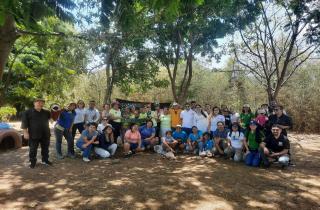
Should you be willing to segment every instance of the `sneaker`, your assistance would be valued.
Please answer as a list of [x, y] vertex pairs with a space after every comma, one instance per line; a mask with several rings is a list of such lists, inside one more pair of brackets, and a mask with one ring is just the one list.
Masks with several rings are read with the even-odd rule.
[[200, 153], [199, 151], [199, 156], [202, 157], [206, 156], [206, 152], [205, 151], [201, 151]]
[[64, 156], [61, 154], [57, 154], [57, 159], [60, 160], [64, 159]]
[[90, 162], [90, 159], [85, 157], [83, 157], [83, 161], [86, 162]]
[[30, 162], [29, 168], [34, 169], [36, 165], [36, 162], [32, 162], [31, 164]]
[[48, 161], [42, 161], [42, 164], [48, 166], [52, 166], [53, 164], [53, 163], [47, 160]]
[[212, 157], [213, 155], [209, 150], [206, 155], [208, 157]]

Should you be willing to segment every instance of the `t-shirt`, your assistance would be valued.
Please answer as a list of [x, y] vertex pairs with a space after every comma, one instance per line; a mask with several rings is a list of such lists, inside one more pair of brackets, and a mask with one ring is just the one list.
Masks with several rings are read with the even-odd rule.
[[[271, 115], [269, 118], [268, 124], [269, 124], [271, 130], [272, 125], [277, 124], [284, 126], [287, 126], [292, 127], [292, 121], [290, 117], [284, 114], [283, 114], [279, 117], [276, 115]], [[282, 134], [287, 135], [287, 133], [286, 129], [282, 129]]]
[[140, 132], [138, 131], [134, 132], [133, 133], [130, 129], [126, 131], [125, 135], [125, 139], [130, 143], [138, 143], [141, 138]]
[[277, 139], [272, 135], [268, 136], [264, 141], [266, 143], [266, 147], [273, 152], [280, 152], [284, 150], [285, 149], [290, 149], [290, 144], [288, 139], [285, 135], [281, 134], [280, 133], [280, 137]]
[[164, 142], [164, 141], [168, 143], [172, 143], [175, 139], [171, 136], [164, 136], [166, 137], [162, 137], [162, 141]]
[[268, 119], [268, 117], [262, 114], [260, 114], [256, 117], [255, 121], [256, 119], [257, 123], [263, 127], [267, 121]]
[[182, 111], [181, 109], [169, 109], [169, 112], [171, 116], [171, 127], [175, 127], [174, 128], [178, 125], [181, 125], [181, 120], [180, 115]]
[[231, 146], [236, 149], [241, 149], [243, 145], [244, 134], [241, 132], [235, 131], [237, 132], [232, 131], [231, 133], [229, 132], [227, 137], [231, 142]]
[[231, 119], [231, 115], [229, 114], [225, 115], [224, 114], [225, 120], [225, 127], [230, 128], [232, 124]]
[[116, 122], [120, 123], [121, 121], [121, 110], [119, 109], [120, 110], [116, 110], [112, 108], [109, 112], [109, 114], [113, 116], [114, 117], [118, 118], [118, 117], [120, 118], [112, 121]]
[[169, 115], [161, 115], [160, 118], [160, 122], [161, 122], [160, 126], [162, 129], [167, 128], [171, 129], [171, 115], [167, 114]]
[[155, 134], [156, 132], [154, 127], [148, 128], [145, 124], [143, 127], [142, 125], [139, 129], [140, 133], [142, 139], [144, 139], [148, 138], [152, 136], [152, 134]]
[[63, 111], [62, 111], [57, 121], [57, 124], [64, 128], [65, 129], [70, 129], [70, 128], [72, 125], [74, 121], [75, 115], [76, 117], [76, 112], [72, 111], [74, 112], [65, 110]]
[[100, 114], [98, 110], [96, 109], [92, 109], [88, 108], [90, 109], [86, 109], [85, 114], [85, 118], [88, 124], [89, 123], [93, 122], [97, 123], [100, 119]]
[[[208, 127], [208, 122], [209, 122], [207, 117], [206, 117], [201, 113], [197, 114], [199, 113], [195, 113], [194, 118], [194, 124], [198, 129], [199, 130], [203, 132], [206, 132]], [[207, 115], [206, 112], [205, 114]]]
[[183, 131], [180, 132], [174, 131], [172, 137], [173, 135], [173, 138], [178, 140], [181, 139], [183, 143], [184, 142], [187, 140], [187, 134]]
[[253, 113], [249, 113], [245, 114], [246, 113], [241, 113], [240, 115], [241, 125], [243, 128], [247, 128], [249, 126], [251, 119], [255, 118], [254, 117], [254, 114]]
[[226, 139], [227, 137], [228, 131], [229, 130], [225, 129], [221, 131], [218, 129], [216, 129], [213, 133], [213, 137], [215, 138], [219, 138]]
[[225, 123], [225, 117], [222, 115], [215, 115], [217, 116], [213, 116], [210, 120], [211, 120], [211, 126], [210, 130], [213, 132], [217, 130], [217, 123], [221, 121], [221, 122]]
[[197, 134], [191, 133], [188, 138], [189, 139], [193, 142], [198, 140], [201, 139], [202, 133], [201, 131], [198, 131]]
[[155, 111], [148, 111], [147, 114], [147, 118], [151, 119], [153, 123], [153, 127], [157, 127], [157, 116]]
[[248, 130], [245, 135], [247, 139], [249, 150], [257, 150], [259, 147], [260, 142], [264, 139], [264, 134], [261, 130], [260, 132], [259, 139], [256, 139], [256, 131], [254, 132], [250, 132], [252, 131]]
[[180, 115], [180, 117], [182, 120], [182, 127], [187, 128], [192, 128], [193, 125], [194, 127], [194, 118], [195, 112], [191, 109], [187, 110], [183, 110]]
[[90, 141], [94, 136], [98, 136], [98, 132], [96, 131], [95, 131], [91, 133], [90, 134], [89, 130], [84, 130], [81, 135], [80, 139], [78, 140], [84, 141], [85, 136], [87, 139], [88, 140]]

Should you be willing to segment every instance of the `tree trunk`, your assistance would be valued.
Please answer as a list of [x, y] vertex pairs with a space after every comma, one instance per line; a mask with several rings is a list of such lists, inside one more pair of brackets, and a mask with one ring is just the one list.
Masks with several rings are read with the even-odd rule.
[[17, 32], [16, 31], [14, 19], [11, 15], [7, 15], [5, 20], [4, 25], [0, 27], [0, 91], [0, 105], [4, 104], [4, 96], [3, 87], [4, 83], [3, 82], [3, 76], [5, 67], [8, 60], [8, 58], [16, 40], [19, 36]]
[[274, 90], [273, 92], [272, 88], [268, 87], [270, 88], [266, 88], [268, 89], [266, 90], [268, 95], [268, 101], [270, 105], [271, 103], [272, 102], [277, 102], [277, 95], [275, 95]]

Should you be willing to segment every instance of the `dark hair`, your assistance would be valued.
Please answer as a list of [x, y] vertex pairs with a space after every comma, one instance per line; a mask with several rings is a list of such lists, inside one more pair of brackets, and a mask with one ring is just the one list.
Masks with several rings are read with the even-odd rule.
[[[252, 111], [250, 107], [249, 106], [248, 113], [252, 113]], [[245, 113], [244, 106], [242, 109], [242, 113]]]
[[173, 134], [172, 133], [172, 130], [168, 130], [165, 132], [165, 136], [166, 135], [169, 133]]
[[281, 126], [278, 124], [274, 124], [273, 123], [272, 128], [278, 128], [282, 130]]
[[97, 126], [97, 123], [93, 122], [91, 122], [86, 125], [88, 126], [95, 126], [97, 129], [98, 124]]
[[217, 109], [219, 110], [219, 115], [221, 112], [221, 111], [219, 107], [218, 106], [214, 106], [212, 109], [212, 113], [214, 113], [214, 110]]
[[202, 136], [203, 136], [203, 137], [207, 135], [210, 139], [210, 133], [208, 132], [204, 132]]
[[136, 123], [131, 123], [129, 127], [132, 132], [132, 130], [133, 126], [138, 124]]
[[281, 105], [276, 105], [275, 108], [280, 108], [278, 109], [283, 110], [285, 108]]
[[233, 132], [232, 127], [237, 127], [237, 130], [240, 137], [241, 130], [240, 132], [240, 130], [241, 128], [239, 124], [238, 123], [234, 123], [233, 125], [232, 123], [231, 129], [229, 133], [230, 138], [232, 133]]
[[203, 110], [202, 109], [201, 105], [200, 104], [196, 104], [196, 108], [198, 105], [201, 109], [200, 113], [206, 118], [207, 118], [207, 116]]
[[225, 124], [223, 121], [219, 121], [218, 120], [217, 125], [220, 123], [222, 123], [223, 127]]
[[193, 128], [199, 129], [196, 127], [198, 126], [192, 126], [191, 130], [193, 130]]
[[149, 121], [150, 122], [152, 123], [152, 128], [153, 126], [153, 121], [151, 119], [147, 119], [146, 121], [146, 125]]
[[96, 103], [95, 100], [90, 100], [89, 103]]
[[[261, 133], [262, 131], [260, 127], [258, 125], [255, 131], [255, 141], [259, 144], [261, 143], [262, 139]], [[246, 140], [248, 140], [249, 134], [251, 130], [250, 127], [248, 131], [247, 129], [246, 136]]]

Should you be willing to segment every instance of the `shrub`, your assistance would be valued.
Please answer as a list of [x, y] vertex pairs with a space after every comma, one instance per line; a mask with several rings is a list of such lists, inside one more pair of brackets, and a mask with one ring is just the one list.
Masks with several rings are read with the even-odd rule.
[[7, 106], [5, 107], [1, 107], [0, 110], [0, 121], [9, 121], [10, 117], [16, 114], [17, 110], [16, 109], [12, 107]]

